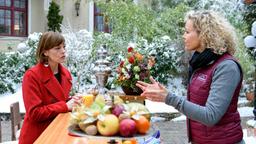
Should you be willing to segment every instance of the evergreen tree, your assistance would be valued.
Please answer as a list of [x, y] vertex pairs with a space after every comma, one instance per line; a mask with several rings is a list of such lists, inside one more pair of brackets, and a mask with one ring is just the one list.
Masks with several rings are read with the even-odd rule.
[[252, 24], [255, 20], [256, 22], [256, 14], [255, 16], [256, 10], [256, 4], [251, 4], [249, 5], [245, 5], [245, 12], [243, 13], [243, 17], [244, 21], [247, 26], [247, 34], [251, 34], [251, 30]]
[[55, 31], [53, 32], [57, 31], [61, 32], [61, 29], [60, 29], [63, 18], [63, 16], [59, 15], [60, 9], [58, 4], [53, 1], [50, 4], [49, 11], [47, 16], [48, 22], [48, 30], [51, 31]]

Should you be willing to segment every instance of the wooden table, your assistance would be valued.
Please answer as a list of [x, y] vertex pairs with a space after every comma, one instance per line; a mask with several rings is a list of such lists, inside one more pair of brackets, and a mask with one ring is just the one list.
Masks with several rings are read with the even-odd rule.
[[[68, 133], [68, 129], [70, 117], [70, 113], [61, 113], [63, 114], [59, 114], [54, 120], [45, 130], [39, 137], [35, 142], [34, 144], [108, 144], [109, 139], [98, 139], [92, 140], [94, 139], [89, 139], [86, 137], [82, 137], [70, 136]], [[120, 140], [118, 144], [121, 144]]]

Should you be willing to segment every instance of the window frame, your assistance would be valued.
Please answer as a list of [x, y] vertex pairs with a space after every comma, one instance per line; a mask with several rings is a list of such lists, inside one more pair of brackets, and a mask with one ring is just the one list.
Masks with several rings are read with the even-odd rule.
[[[0, 6], [0, 10], [9, 10], [11, 13], [11, 19], [10, 17], [11, 23], [11, 34], [4, 33], [0, 33], [0, 36], [5, 36], [20, 37], [24, 37], [28, 36], [28, 0], [25, 0], [25, 8], [18, 8], [14, 6], [14, 2], [18, 0], [9, 0], [11, 1], [11, 5], [10, 7], [6, 6]], [[25, 27], [25, 34], [20, 34], [16, 35], [15, 32], [15, 12], [23, 12], [25, 15], [25, 21], [24, 19], [25, 24], [24, 29]]]
[[[94, 21], [93, 19], [94, 23], [94, 31], [98, 32], [102, 32], [111, 33], [112, 30], [111, 29], [110, 23], [108, 17], [105, 16], [103, 12], [99, 9], [99, 6], [98, 8], [95, 2], [94, 4]], [[98, 17], [101, 16], [103, 17], [103, 31], [99, 31], [97, 28], [98, 23], [99, 24], [97, 20], [97, 16]], [[98, 10], [100, 11], [97, 11]]]

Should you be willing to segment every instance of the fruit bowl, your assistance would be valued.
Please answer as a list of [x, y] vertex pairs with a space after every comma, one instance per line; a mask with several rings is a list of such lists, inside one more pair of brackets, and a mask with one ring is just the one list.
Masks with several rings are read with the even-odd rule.
[[148, 133], [146, 134], [136, 134], [132, 137], [124, 137], [119, 135], [115, 135], [110, 137], [111, 136], [103, 136], [99, 134], [95, 135], [89, 135], [84, 132], [80, 129], [78, 125], [70, 125], [68, 128], [68, 134], [72, 136], [83, 137], [87, 137], [89, 139], [109, 139], [122, 140], [137, 139], [137, 140], [140, 139], [145, 139], [152, 135], [153, 133], [154, 132], [150, 129]]
[[69, 134], [77, 136], [86, 136], [101, 137], [122, 138], [120, 139], [135, 137], [143, 137], [147, 136], [150, 132], [151, 125], [150, 122], [150, 115], [148, 110], [144, 104], [134, 102], [128, 103], [124, 103], [120, 97], [116, 96], [112, 97], [110, 102], [105, 100], [104, 96], [98, 95], [90, 106], [84, 104], [83, 102], [79, 105], [72, 111], [69, 130]]

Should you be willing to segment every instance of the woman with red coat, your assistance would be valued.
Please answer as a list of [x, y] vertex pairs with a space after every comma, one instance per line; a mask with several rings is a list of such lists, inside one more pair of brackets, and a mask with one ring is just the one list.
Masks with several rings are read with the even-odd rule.
[[41, 37], [39, 43], [36, 54], [37, 59], [38, 63], [33, 67], [27, 70], [23, 78], [22, 86], [23, 98], [26, 111], [24, 122], [22, 126], [21, 133], [19, 140], [19, 144], [32, 144], [48, 126], [59, 113], [65, 113], [71, 111], [73, 106], [79, 101], [79, 97], [75, 96], [71, 98], [69, 95], [71, 88], [72, 84], [71, 80], [72, 80], [70, 72], [60, 63], [64, 62], [66, 57], [65, 52], [65, 42], [64, 38], [61, 34], [54, 32], [45, 32]]

